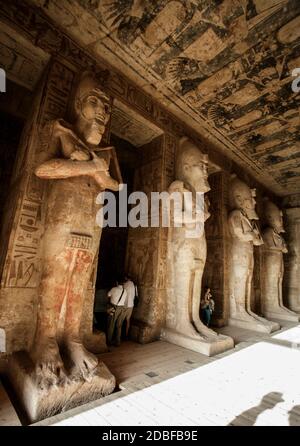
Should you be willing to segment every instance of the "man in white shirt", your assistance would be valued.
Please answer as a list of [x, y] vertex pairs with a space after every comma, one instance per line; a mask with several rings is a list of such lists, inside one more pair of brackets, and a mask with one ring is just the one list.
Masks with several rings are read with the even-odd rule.
[[109, 291], [107, 295], [110, 302], [108, 310], [108, 320], [107, 341], [108, 345], [111, 345], [114, 337], [115, 342], [113, 343], [117, 346], [121, 345], [120, 344], [122, 327], [125, 315], [124, 312], [124, 305], [127, 297], [127, 293], [124, 287], [117, 282], [116, 286]]
[[137, 295], [137, 288], [132, 280], [127, 276], [123, 285], [127, 293], [127, 297], [124, 304], [124, 311], [125, 315], [124, 318], [126, 321], [126, 337], [128, 337], [130, 326], [130, 322], [134, 306], [134, 302], [135, 298]]

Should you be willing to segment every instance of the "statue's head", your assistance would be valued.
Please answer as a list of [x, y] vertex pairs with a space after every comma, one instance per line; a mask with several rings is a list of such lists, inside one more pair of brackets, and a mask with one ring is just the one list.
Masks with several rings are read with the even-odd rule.
[[100, 81], [93, 76], [93, 74], [86, 72], [83, 75], [79, 83], [75, 96], [75, 103], [76, 125], [81, 137], [89, 144], [93, 145], [97, 145], [100, 143], [110, 116], [110, 99], [102, 90]]
[[232, 177], [230, 184], [229, 193], [230, 205], [232, 209], [239, 209], [243, 211], [247, 216], [251, 220], [258, 220], [259, 218], [255, 210], [256, 198], [255, 200], [256, 194], [256, 190], [251, 188], [245, 183], [236, 177], [235, 173]]
[[202, 192], [204, 193], [210, 190], [210, 187], [207, 180], [208, 174], [207, 170], [208, 166], [208, 156], [202, 153], [196, 145], [190, 140], [186, 137], [182, 137], [179, 143], [179, 145], [176, 163], [176, 178], [179, 180], [189, 184], [198, 192]]
[[283, 214], [281, 210], [272, 202], [267, 198], [264, 203], [264, 213], [266, 221], [270, 227], [277, 231], [279, 233], [285, 232], [283, 226]]

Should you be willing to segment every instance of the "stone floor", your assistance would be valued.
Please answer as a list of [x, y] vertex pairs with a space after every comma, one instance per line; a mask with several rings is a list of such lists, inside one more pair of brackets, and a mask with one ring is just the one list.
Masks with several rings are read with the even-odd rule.
[[230, 327], [226, 327], [220, 331], [233, 336], [237, 343], [235, 349], [212, 358], [161, 341], [146, 345], [124, 342], [120, 347], [100, 356], [117, 378], [121, 390], [105, 398], [85, 405], [41, 422], [37, 425], [94, 425], [98, 426], [133, 425], [254, 425], [300, 425], [300, 391], [299, 382], [300, 360], [300, 325], [286, 323], [283, 329], [273, 335], [264, 335]]
[[0, 380], [0, 426], [18, 426], [22, 425], [13, 406]]

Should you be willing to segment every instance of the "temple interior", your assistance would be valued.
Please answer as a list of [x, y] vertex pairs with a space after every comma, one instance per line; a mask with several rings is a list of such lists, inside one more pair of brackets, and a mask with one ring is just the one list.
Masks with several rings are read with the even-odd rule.
[[300, 394], [298, 382], [300, 355], [300, 4], [299, 0], [105, 0], [0, 0], [0, 426], [41, 425], [144, 426], [173, 425], [300, 425]]

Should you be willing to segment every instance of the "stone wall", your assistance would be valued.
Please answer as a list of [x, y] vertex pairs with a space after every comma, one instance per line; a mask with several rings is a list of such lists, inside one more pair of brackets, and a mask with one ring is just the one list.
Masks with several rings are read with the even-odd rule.
[[[148, 342], [158, 338], [165, 319], [165, 306], [167, 285], [166, 281], [168, 228], [160, 228], [142, 227], [142, 228], [129, 228], [127, 256], [127, 271], [134, 279], [138, 285], [140, 298], [138, 307], [134, 310], [132, 333], [133, 338], [141, 342]], [[172, 181], [174, 173], [174, 157], [177, 141], [171, 134], [165, 134], [139, 149], [142, 158], [141, 165], [136, 169], [135, 176], [134, 190], [146, 192], [150, 204], [150, 197], [151, 191], [161, 192], [166, 190], [168, 186]], [[149, 206], [149, 215], [141, 217], [147, 223], [151, 211]]]
[[210, 210], [211, 215], [205, 224], [205, 230], [207, 242], [207, 259], [204, 271], [202, 285], [202, 289], [206, 286], [210, 286], [212, 293], [215, 303], [215, 311], [213, 315], [212, 325], [221, 326], [225, 325], [228, 318], [228, 306], [227, 259], [227, 245], [228, 245], [226, 224], [227, 220], [227, 205], [228, 173], [222, 171], [213, 174], [209, 176], [209, 182], [211, 189], [208, 193], [208, 197], [210, 202]]

